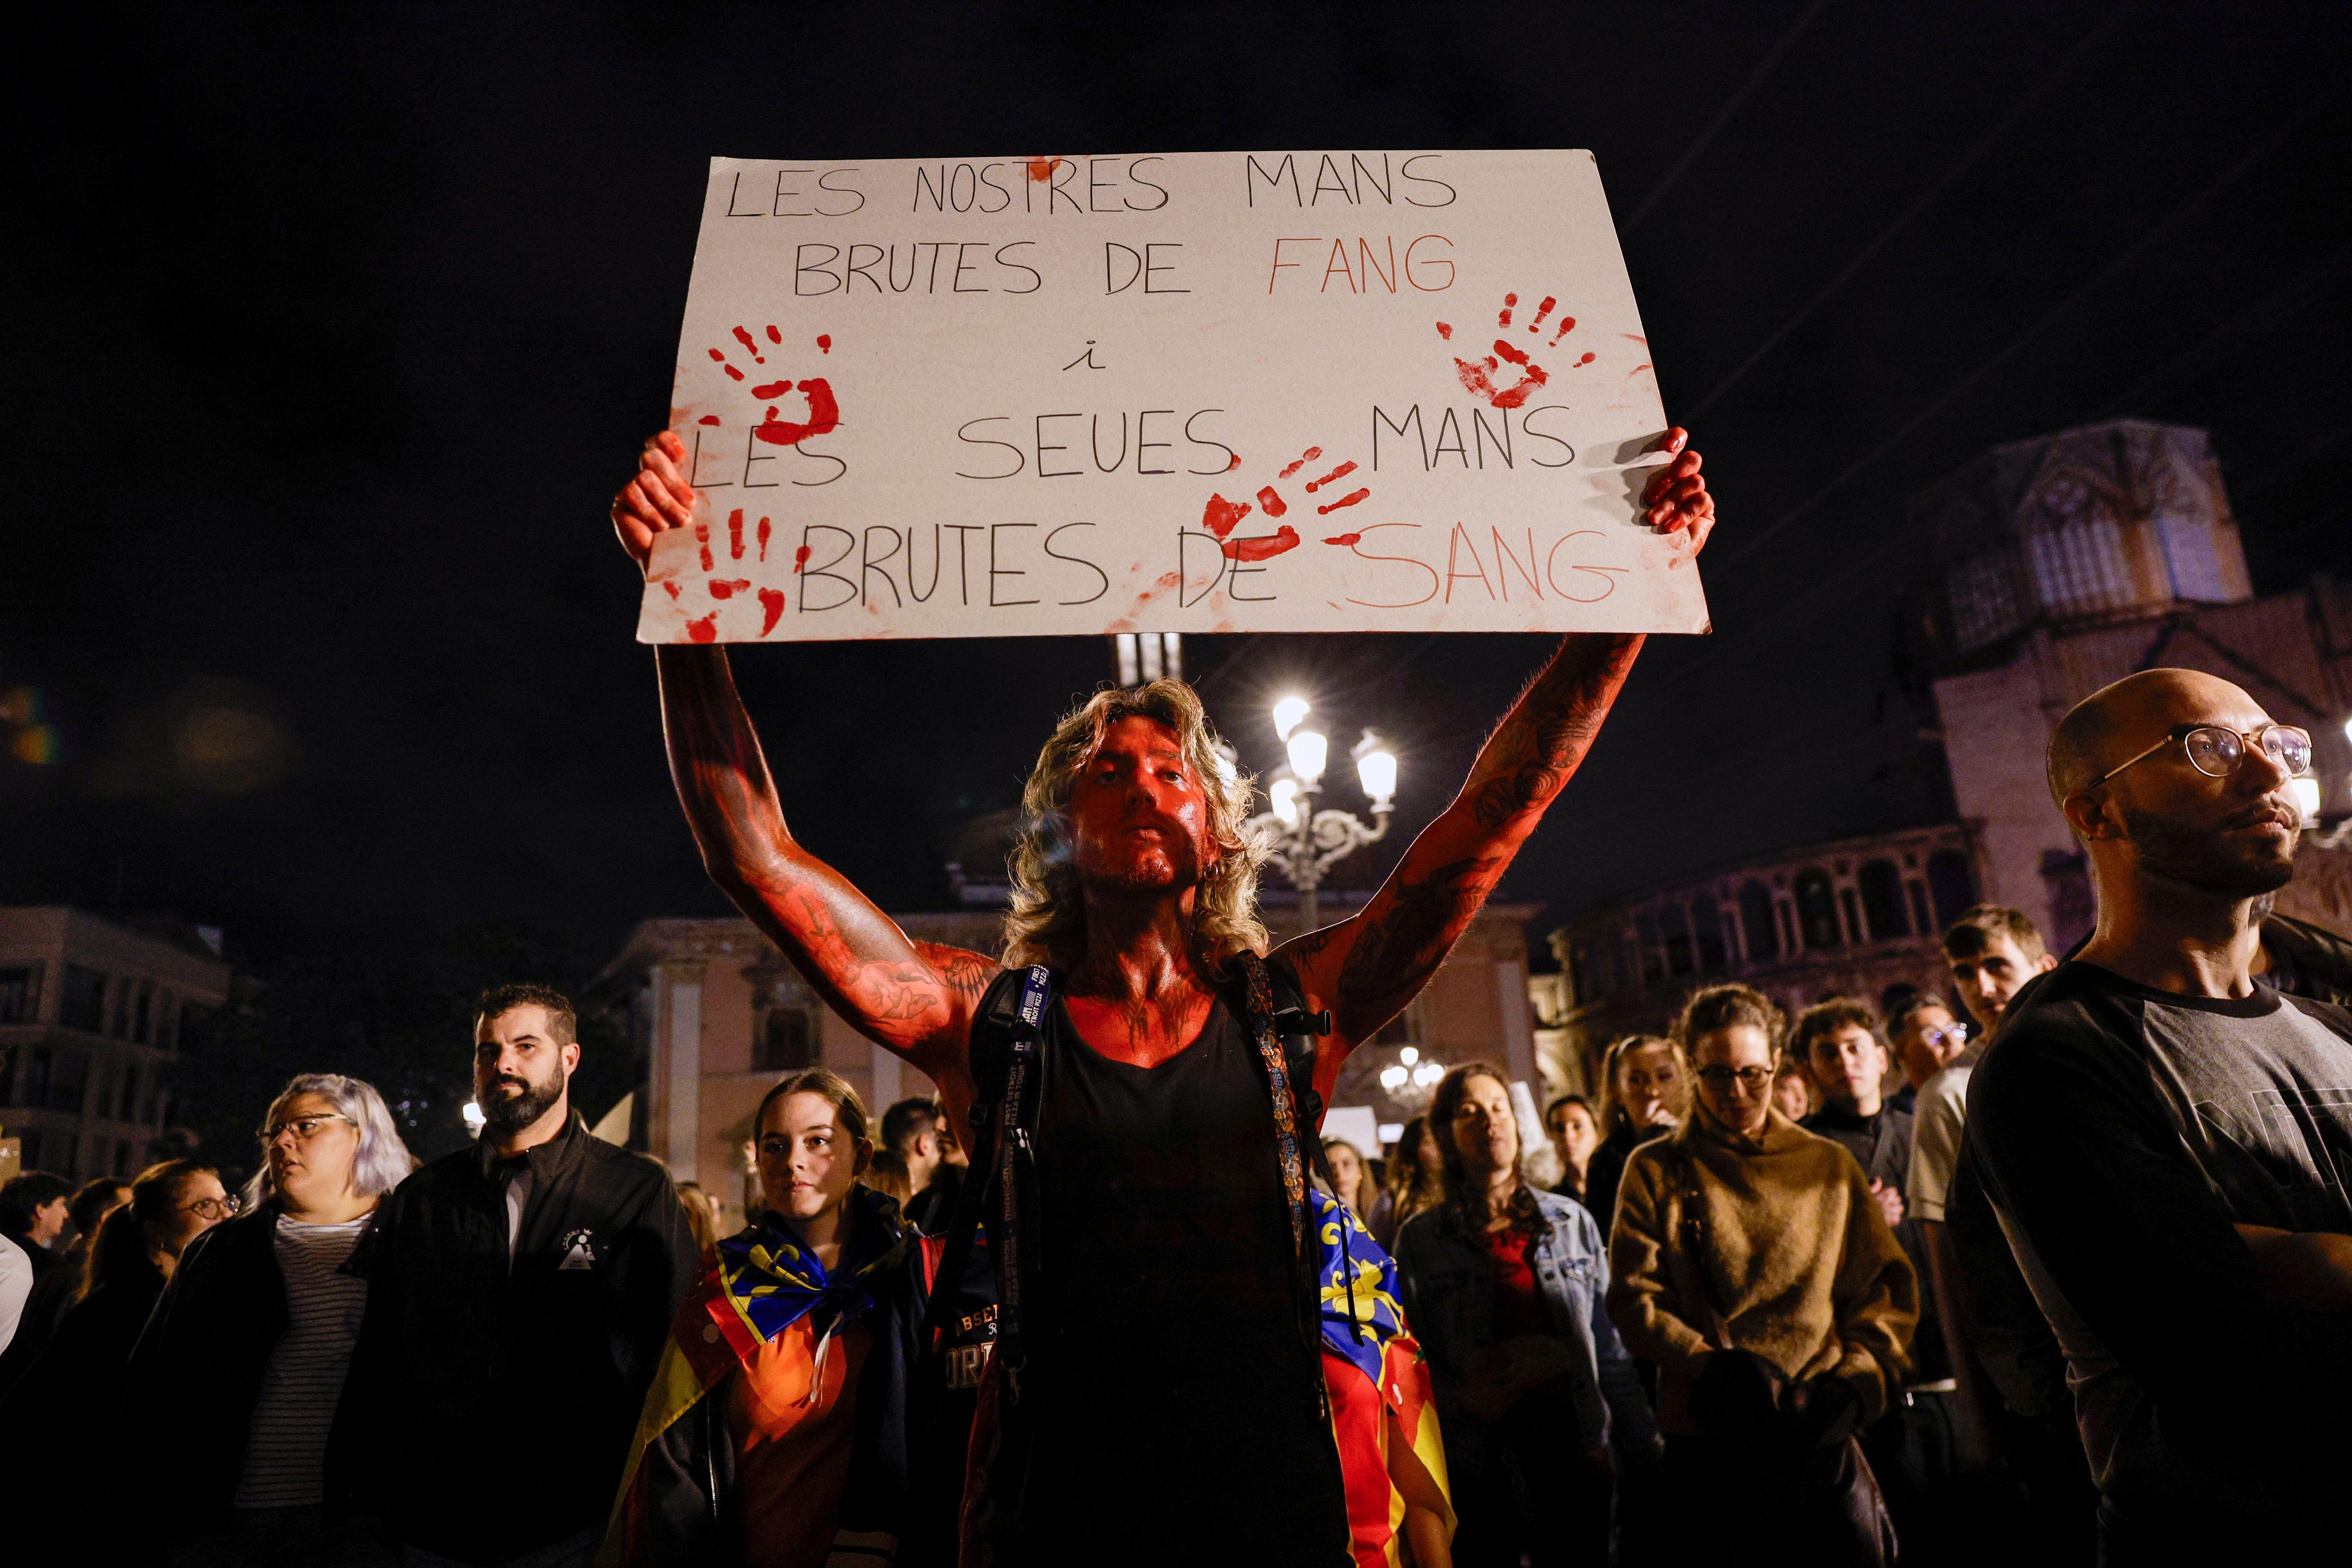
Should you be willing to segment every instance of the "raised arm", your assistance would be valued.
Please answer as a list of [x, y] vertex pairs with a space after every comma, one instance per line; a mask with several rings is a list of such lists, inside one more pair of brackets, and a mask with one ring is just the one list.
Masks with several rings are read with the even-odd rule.
[[[980, 953], [911, 940], [853, 885], [793, 838], [756, 734], [735, 688], [723, 649], [706, 646], [664, 646], [656, 650], [666, 741], [674, 783], [708, 871], [724, 892], [767, 934], [829, 1003], [864, 1034], [935, 1079], [960, 1121], [971, 1094], [964, 1051], [973, 1010], [999, 966]], [[615, 500], [612, 516], [624, 546], [643, 568], [656, 536], [668, 528], [691, 527], [694, 493], [677, 467], [684, 452], [675, 435], [665, 431], [647, 443], [638, 474]]]
[[[1347, 1052], [1396, 1016], [1433, 976], [1588, 752], [1644, 640], [1640, 634], [1571, 634], [1529, 683], [1481, 750], [1465, 784], [1452, 803], [1418, 837], [1374, 898], [1354, 917], [1285, 943], [1277, 954], [1294, 964], [1312, 1008], [1330, 1008], [1335, 1025], [1318, 1065], [1318, 1083], [1327, 1095]], [[1647, 490], [1646, 521], [1664, 532], [1688, 530], [1695, 555], [1713, 526], [1714, 503], [1700, 475], [1701, 458], [1685, 448], [1686, 432], [1670, 430], [1662, 449], [1674, 456]]]

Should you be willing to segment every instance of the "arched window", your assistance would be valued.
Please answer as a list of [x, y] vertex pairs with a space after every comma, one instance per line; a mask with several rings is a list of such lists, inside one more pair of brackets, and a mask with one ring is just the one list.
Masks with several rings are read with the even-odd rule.
[[1660, 912], [1660, 923], [1666, 957], [1667, 971], [1670, 975], [1680, 976], [1692, 973], [1695, 964], [1693, 945], [1689, 923], [1684, 908], [1678, 904], [1668, 904]]
[[1793, 880], [1791, 889], [1799, 921], [1800, 936], [1805, 950], [1811, 951], [1843, 946], [1833, 890], [1829, 876], [1816, 868], [1801, 872]]
[[1758, 963], [1778, 956], [1780, 949], [1775, 925], [1773, 902], [1769, 889], [1760, 881], [1751, 879], [1741, 888], [1738, 898], [1741, 927], [1749, 962]]
[[1692, 908], [1692, 914], [1699, 971], [1704, 973], [1720, 973], [1726, 969], [1727, 959], [1726, 935], [1722, 928], [1720, 909], [1713, 893], [1702, 896]]
[[1947, 928], [1965, 910], [1977, 901], [1978, 893], [1967, 857], [1958, 849], [1947, 848], [1931, 853], [1927, 863], [1927, 877], [1938, 928]]
[[1867, 939], [1873, 942], [1888, 941], [1910, 934], [1903, 906], [1900, 873], [1891, 861], [1876, 860], [1865, 863], [1856, 875], [1867, 929]]

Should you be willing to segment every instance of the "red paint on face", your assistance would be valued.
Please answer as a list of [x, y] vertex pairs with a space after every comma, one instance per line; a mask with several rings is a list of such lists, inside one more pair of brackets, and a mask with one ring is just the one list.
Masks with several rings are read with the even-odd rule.
[[1517, 296], [1513, 292], [1506, 294], [1503, 306], [1498, 313], [1497, 327], [1507, 328], [1511, 323], [1513, 308], [1517, 304]]
[[1297, 547], [1302, 542], [1294, 529], [1286, 525], [1279, 529], [1276, 534], [1227, 541], [1220, 548], [1228, 559], [1253, 563], [1265, 560]]
[[1066, 808], [1077, 869], [1084, 881], [1124, 893], [1155, 893], [1194, 886], [1215, 854], [1210, 834], [1207, 798], [1171, 728], [1150, 719], [1132, 716], [1109, 725], [1087, 764], [1073, 783]]
[[759, 561], [764, 563], [767, 558], [767, 550], [771, 536], [771, 520], [763, 515], [758, 521], [756, 529], [756, 537]]
[[1311, 494], [1356, 470], [1359, 465], [1351, 460], [1344, 462], [1339, 467], [1318, 480], [1309, 482], [1305, 488]]
[[716, 640], [715, 623], [719, 613], [714, 611], [704, 616], [688, 622], [688, 630], [690, 640], [696, 643], [710, 643]]
[[700, 548], [701, 570], [707, 574], [714, 570], [715, 563], [710, 545], [709, 525], [698, 521], [695, 526], [695, 536]]
[[1323, 542], [1328, 545], [1345, 547], [1353, 547], [1360, 541], [1360, 533], [1351, 532], [1334, 537], [1326, 537]]
[[731, 511], [728, 521], [730, 558], [740, 560], [744, 552], [743, 525], [743, 510], [736, 509]]
[[718, 426], [721, 422], [718, 416], [706, 416], [699, 418], [698, 424], [707, 426]]
[[749, 590], [751, 585], [748, 580], [733, 580], [730, 581], [713, 580], [707, 584], [710, 595], [717, 599], [727, 599]]
[[1241, 519], [1253, 510], [1249, 503], [1228, 501], [1213, 492], [1204, 509], [1202, 527], [1220, 541], [1226, 538]]
[[1450, 324], [1441, 321], [1434, 324], [1442, 339], [1450, 341], [1454, 330]]
[[1331, 511], [1357, 504], [1369, 497], [1369, 488], [1360, 488], [1338, 500], [1317, 508], [1318, 515], [1327, 514]]
[[811, 551], [809, 546], [803, 545], [794, 551], [793, 571], [796, 575], [803, 571], [810, 556]]
[[1272, 518], [1280, 518], [1286, 510], [1286, 505], [1272, 487], [1268, 486], [1257, 492], [1257, 500], [1265, 516]]
[[1320, 457], [1322, 449], [1318, 446], [1307, 449], [1301, 457], [1286, 467], [1277, 475], [1277, 479], [1289, 479], [1308, 462]]
[[820, 334], [815, 341], [822, 353], [829, 354], [832, 344], [832, 340], [829, 334]]
[[823, 377], [798, 381], [796, 389], [807, 395], [811, 414], [805, 424], [777, 420], [772, 408], [767, 422], [757, 427], [754, 433], [760, 440], [774, 446], [794, 446], [809, 437], [824, 435], [838, 427], [839, 409], [830, 385]]
[[761, 589], [757, 595], [763, 612], [763, 618], [761, 635], [765, 637], [775, 628], [785, 607], [785, 595], [776, 589]]
[[738, 325], [732, 329], [732, 334], [751, 354], [755, 363], [765, 363], [764, 357], [761, 353], [752, 335], [741, 326]]

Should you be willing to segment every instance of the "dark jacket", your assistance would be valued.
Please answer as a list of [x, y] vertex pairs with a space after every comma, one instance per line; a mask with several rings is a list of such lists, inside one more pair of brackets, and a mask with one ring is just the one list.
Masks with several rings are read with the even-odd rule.
[[501, 1162], [488, 1141], [421, 1168], [386, 1199], [350, 1268], [371, 1281], [367, 1310], [327, 1459], [329, 1504], [378, 1513], [403, 1541], [468, 1563], [499, 1562], [600, 1527], [613, 1500], [641, 1404], [678, 1304], [699, 1270], [688, 1218], [667, 1173], [656, 1162], [594, 1138], [576, 1113], [559, 1137], [526, 1152], [533, 1185], [510, 1262]]
[[121, 1507], [116, 1467], [93, 1461], [96, 1456], [123, 1456], [138, 1435], [125, 1408], [127, 1361], [164, 1282], [161, 1271], [147, 1264], [139, 1274], [102, 1285], [68, 1310], [46, 1348], [0, 1403], [0, 1476], [17, 1523], [7, 1541], [9, 1563], [38, 1561], [44, 1554], [33, 1548], [28, 1521], [37, 1512], [70, 1532], [76, 1558], [90, 1562], [137, 1561], [138, 1545], [131, 1532], [151, 1521], [134, 1518]]
[[131, 1358], [131, 1386], [147, 1428], [169, 1452], [144, 1472], [167, 1534], [175, 1538], [227, 1523], [250, 1436], [252, 1416], [272, 1353], [290, 1325], [285, 1282], [274, 1241], [279, 1205], [274, 1199], [203, 1233], [184, 1252]]
[[[1646, 1458], [1660, 1439], [1631, 1360], [1602, 1305], [1608, 1284], [1608, 1258], [1592, 1215], [1575, 1201], [1538, 1191], [1543, 1226], [1529, 1247], [1528, 1260], [1552, 1333], [1569, 1348], [1570, 1395], [1577, 1424], [1576, 1447], [1590, 1451], [1612, 1437], [1622, 1453]], [[1494, 1261], [1484, 1237], [1473, 1234], [1455, 1205], [1447, 1202], [1411, 1220], [1400, 1231], [1396, 1254], [1407, 1321], [1428, 1358], [1450, 1468], [1475, 1468], [1483, 1426], [1464, 1409], [1485, 1352], [1494, 1344]]]

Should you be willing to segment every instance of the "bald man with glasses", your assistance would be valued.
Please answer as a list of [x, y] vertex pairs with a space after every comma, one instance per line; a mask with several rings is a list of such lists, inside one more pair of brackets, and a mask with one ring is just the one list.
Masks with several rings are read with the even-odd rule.
[[2253, 972], [2272, 896], [2291, 879], [2303, 816], [2289, 784], [2311, 766], [2311, 736], [2272, 717], [2238, 686], [2192, 670], [2143, 671], [2092, 695], [2061, 721], [2047, 752], [2051, 794], [2088, 857], [2100, 911], [2094, 935], [2074, 957], [2015, 997], [1970, 1086], [1966, 1132], [2003, 1231], [2065, 1354], [2080, 1432], [2099, 1492], [2102, 1563], [2177, 1562], [2194, 1552], [2272, 1553], [2335, 1534], [2334, 1499], [2351, 1449], [2343, 1415], [2352, 1384], [2352, 1016], [2328, 1004], [2284, 995]]

